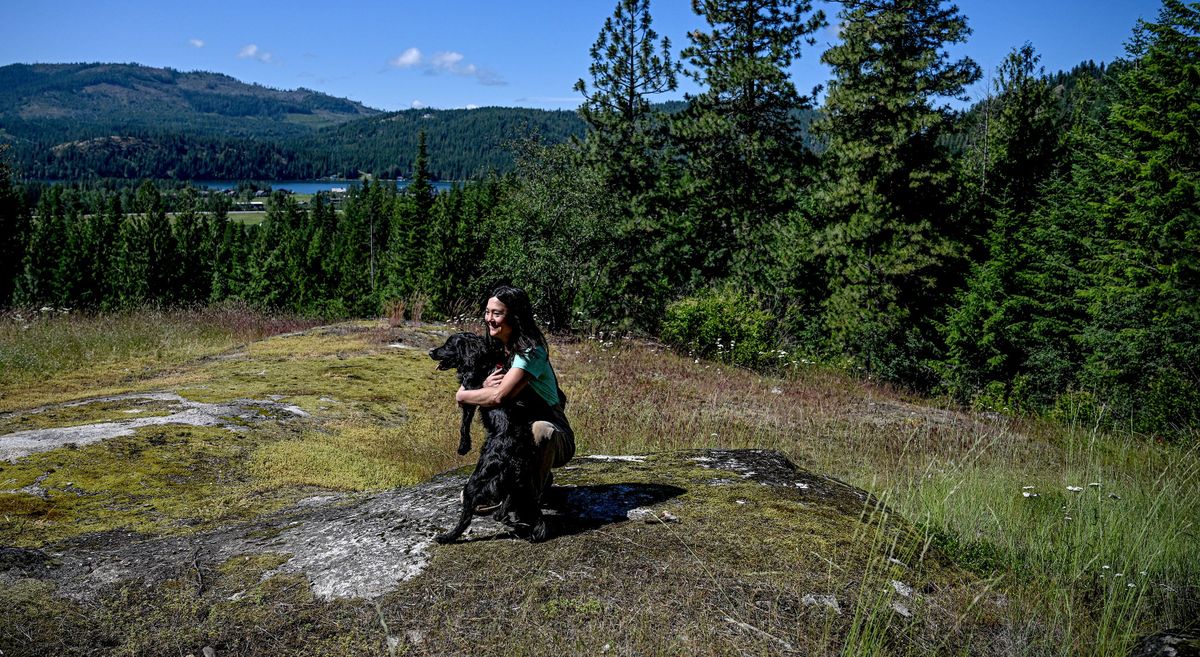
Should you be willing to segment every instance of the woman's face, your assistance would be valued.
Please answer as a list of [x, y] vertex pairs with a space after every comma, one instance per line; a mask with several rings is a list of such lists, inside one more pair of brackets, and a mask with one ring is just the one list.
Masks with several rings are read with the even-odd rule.
[[506, 345], [512, 332], [512, 328], [508, 322], [508, 309], [497, 297], [493, 297], [488, 300], [484, 316], [484, 320], [491, 337], [499, 340]]

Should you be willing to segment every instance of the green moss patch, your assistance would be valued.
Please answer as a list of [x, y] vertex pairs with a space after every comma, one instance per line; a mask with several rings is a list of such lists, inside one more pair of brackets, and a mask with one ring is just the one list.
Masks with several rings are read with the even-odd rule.
[[161, 426], [142, 429], [130, 435], [75, 449], [62, 449], [31, 455], [13, 464], [0, 464], [0, 488], [13, 490], [36, 484], [46, 499], [24, 494], [0, 494], [0, 544], [34, 546], [80, 534], [118, 529], [148, 533], [188, 531], [246, 518], [278, 507], [298, 497], [298, 491], [283, 489], [260, 491], [245, 470], [244, 461], [261, 439], [251, 433], [235, 434], [223, 428]]

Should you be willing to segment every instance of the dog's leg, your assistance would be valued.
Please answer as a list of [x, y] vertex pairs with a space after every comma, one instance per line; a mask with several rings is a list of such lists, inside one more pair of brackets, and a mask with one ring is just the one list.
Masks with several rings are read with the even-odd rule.
[[471, 523], [472, 517], [473, 500], [466, 499], [464, 495], [463, 509], [457, 525], [449, 531], [438, 535], [434, 539], [440, 544], [446, 544], [451, 543], [458, 539]]
[[470, 426], [477, 406], [472, 405], [464, 405], [462, 408], [462, 416], [460, 430], [460, 442], [457, 451], [458, 455], [465, 455], [471, 450], [471, 441]]

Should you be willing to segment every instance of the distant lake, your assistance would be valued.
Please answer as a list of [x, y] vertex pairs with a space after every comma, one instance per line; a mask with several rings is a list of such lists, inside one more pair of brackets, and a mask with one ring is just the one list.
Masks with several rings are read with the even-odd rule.
[[[287, 190], [297, 194], [314, 194], [318, 192], [327, 192], [336, 189], [348, 190], [350, 188], [359, 186], [361, 182], [357, 180], [305, 180], [283, 181], [263, 181], [259, 184], [270, 185], [273, 190]], [[211, 190], [218, 191], [237, 188], [239, 181], [201, 180], [194, 180], [190, 183], [197, 187], [206, 187]], [[431, 184], [439, 192], [449, 190], [454, 183], [438, 181]], [[406, 180], [399, 181], [395, 182], [398, 189], [405, 189], [411, 181]]]

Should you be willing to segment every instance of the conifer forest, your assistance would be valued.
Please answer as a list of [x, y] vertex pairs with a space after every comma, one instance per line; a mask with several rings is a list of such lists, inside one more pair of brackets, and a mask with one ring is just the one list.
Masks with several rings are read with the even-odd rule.
[[[694, 7], [707, 24], [677, 51], [653, 31], [649, 0], [619, 0], [592, 47], [590, 69], [579, 74], [583, 137], [543, 139], [532, 133], [509, 144], [513, 168], [473, 177], [437, 193], [425, 133], [412, 151], [406, 189], [370, 176], [341, 196], [272, 194], [257, 225], [235, 219], [230, 196], [169, 182], [94, 180], [54, 184], [27, 181], [10, 154], [0, 156], [0, 304], [25, 313], [47, 307], [101, 313], [137, 307], [237, 303], [330, 319], [402, 313], [434, 319], [478, 313], [490, 289], [503, 282], [530, 290], [541, 322], [557, 331], [613, 331], [656, 338], [682, 351], [754, 368], [774, 368], [778, 350], [979, 408], [1075, 418], [1171, 440], [1195, 440], [1200, 416], [1200, 4], [1165, 0], [1157, 16], [1134, 27], [1121, 60], [1047, 73], [1031, 45], [1017, 43], [1003, 63], [990, 73], [947, 49], [970, 38], [969, 18], [941, 0], [844, 0], [837, 16], [827, 16], [805, 1], [695, 0]], [[796, 88], [786, 71], [800, 57], [821, 59], [833, 73], [818, 95]], [[686, 75], [704, 90], [677, 104], [659, 104]], [[842, 25], [840, 40], [821, 52], [811, 37], [833, 19]], [[985, 97], [951, 108], [980, 79], [992, 80]]]

